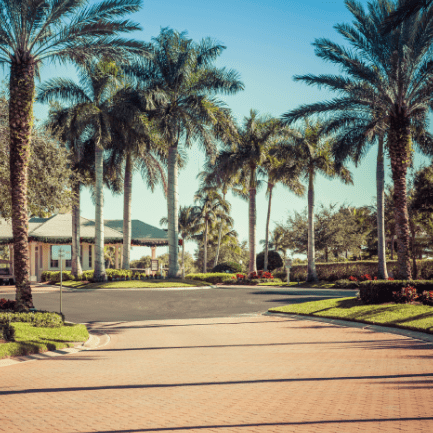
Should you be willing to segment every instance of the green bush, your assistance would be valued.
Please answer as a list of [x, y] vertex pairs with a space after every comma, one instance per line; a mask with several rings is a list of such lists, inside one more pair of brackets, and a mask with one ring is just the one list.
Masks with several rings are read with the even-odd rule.
[[212, 284], [222, 283], [227, 282], [232, 280], [233, 274], [225, 273], [197, 273], [195, 274], [190, 274], [186, 275], [186, 279], [189, 279], [203, 281], [208, 282]]
[[15, 329], [9, 324], [11, 323], [0, 323], [0, 339], [3, 339], [7, 341], [14, 341], [15, 331]]
[[[279, 253], [275, 251], [271, 250], [269, 251], [268, 252], [268, 271], [270, 272], [274, 270], [283, 266], [283, 261]], [[264, 268], [264, 252], [260, 252], [256, 257], [256, 262], [257, 270], [263, 270]]]
[[422, 294], [424, 290], [428, 291], [433, 289], [433, 282], [424, 280], [413, 280], [409, 281], [399, 280], [392, 281], [376, 280], [366, 281], [359, 283], [359, 297], [364, 304], [378, 304], [382, 303], [393, 302], [393, 292], [400, 291], [403, 287], [412, 286], [416, 288], [418, 294]]
[[[273, 278], [281, 279], [282, 281], [286, 281], [287, 279], [287, 274], [285, 270], [281, 271], [274, 272], [271, 274], [275, 277]], [[292, 278], [292, 273], [291, 275], [291, 280]]]
[[[54, 283], [60, 282], [60, 271], [44, 271], [41, 276], [41, 280], [44, 281], [48, 281]], [[62, 271], [62, 280], [65, 281], [69, 280], [73, 280], [75, 279], [73, 275], [72, 276], [71, 271]]]
[[223, 262], [225, 263], [221, 263], [214, 267], [211, 271], [211, 273], [220, 273], [228, 271], [230, 273], [241, 273], [242, 269], [241, 265], [235, 262]]
[[33, 312], [11, 313], [0, 313], [0, 324], [6, 324], [12, 322], [21, 322], [32, 323], [33, 326], [38, 327], [61, 327], [64, 323], [64, 318], [59, 313], [51, 312]]

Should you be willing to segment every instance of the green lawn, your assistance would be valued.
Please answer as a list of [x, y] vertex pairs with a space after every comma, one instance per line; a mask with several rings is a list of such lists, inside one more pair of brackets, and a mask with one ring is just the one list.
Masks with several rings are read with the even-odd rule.
[[9, 342], [0, 344], [0, 359], [15, 356], [24, 355], [52, 350], [61, 349], [67, 347], [73, 347], [72, 342], [85, 342], [89, 337], [88, 331], [84, 325], [80, 324], [75, 325], [69, 324], [56, 328], [51, 328], [35, 327], [28, 323], [15, 322], [11, 324], [15, 330], [15, 342]]
[[393, 304], [395, 303], [372, 305], [363, 305], [355, 298], [340, 298], [296, 304], [273, 308], [268, 311], [273, 312], [280, 312], [294, 314], [308, 315], [354, 321], [409, 329], [433, 333], [433, 306], [405, 304]]
[[[86, 289], [115, 288], [154, 288], [177, 287], [187, 287], [208, 286], [211, 284], [209, 283], [194, 280], [162, 279], [160, 280], [141, 280], [119, 281], [109, 281], [102, 283], [89, 283], [81, 281], [73, 281], [69, 280], [63, 282], [63, 286], [71, 288]], [[60, 286], [60, 282], [55, 284]]]

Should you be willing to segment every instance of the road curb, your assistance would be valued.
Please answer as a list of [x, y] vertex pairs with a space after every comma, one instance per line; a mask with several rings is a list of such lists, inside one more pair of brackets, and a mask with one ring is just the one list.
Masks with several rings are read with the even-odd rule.
[[90, 334], [89, 332], [89, 338], [86, 342], [77, 344], [71, 348], [66, 348], [23, 356], [19, 356], [10, 358], [0, 359], [0, 367], [4, 367], [19, 364], [23, 362], [35, 361], [40, 360], [51, 358], [59, 356], [72, 354], [87, 350], [93, 350], [98, 349], [107, 345], [110, 341], [110, 337], [106, 333]]
[[349, 327], [362, 329], [376, 332], [400, 335], [410, 338], [428, 343], [433, 343], [433, 335], [417, 331], [407, 329], [397, 328], [351, 321], [342, 320], [305, 315], [289, 313], [273, 312], [268, 311], [263, 315], [286, 317], [290, 317], [297, 320], [304, 320], [328, 323], [343, 327]]

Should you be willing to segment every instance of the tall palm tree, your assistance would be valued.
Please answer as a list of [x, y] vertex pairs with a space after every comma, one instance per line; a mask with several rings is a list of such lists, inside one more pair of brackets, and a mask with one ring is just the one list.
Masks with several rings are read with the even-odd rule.
[[96, 56], [105, 56], [125, 59], [128, 53], [142, 53], [147, 46], [139, 42], [115, 37], [120, 33], [140, 30], [140, 25], [119, 18], [140, 8], [142, 0], [108, 0], [85, 8], [82, 0], [59, 1], [55, 0], [38, 1], [32, 0], [0, 0], [0, 64], [10, 64], [10, 93], [9, 116], [10, 138], [10, 179], [12, 187], [12, 223], [14, 243], [14, 263], [16, 286], [16, 296], [18, 308], [25, 310], [33, 306], [29, 277], [29, 261], [27, 215], [27, 171], [30, 149], [30, 139], [33, 120], [33, 104], [35, 85], [35, 75], [39, 76], [39, 68], [46, 61], [74, 62], [81, 63]]
[[[185, 242], [194, 239], [194, 236], [198, 233], [199, 229], [197, 221], [199, 217], [197, 214], [195, 206], [188, 206], [182, 207], [181, 205], [178, 215], [179, 215], [178, 222], [179, 226], [178, 231], [182, 239], [182, 279], [185, 279]], [[164, 216], [160, 221], [160, 225], [168, 225], [168, 219]]]
[[92, 60], [78, 69], [80, 86], [71, 79], [61, 78], [52, 79], [38, 86], [37, 99], [41, 102], [57, 101], [79, 106], [80, 114], [84, 119], [82, 133], [90, 136], [95, 144], [95, 227], [95, 260], [94, 279], [100, 281], [105, 281], [104, 240], [103, 199], [104, 147], [111, 141], [111, 101], [117, 85], [117, 66], [112, 62]]
[[264, 116], [260, 117], [257, 111], [251, 109], [249, 117], [244, 117], [244, 122], [242, 127], [238, 127], [238, 133], [235, 139], [227, 141], [227, 147], [219, 153], [214, 163], [215, 167], [215, 173], [221, 173], [224, 180], [232, 178], [236, 180], [236, 185], [242, 189], [241, 196], [248, 197], [249, 205], [249, 273], [257, 272], [256, 261], [256, 193], [262, 179], [266, 177], [266, 172], [264, 168], [264, 164], [268, 156], [269, 149], [272, 145], [281, 135], [282, 131], [281, 122], [276, 119]]
[[126, 269], [130, 269], [131, 230], [132, 225], [131, 218], [132, 180], [134, 171], [139, 171], [143, 179], [147, 182], [147, 186], [153, 191], [158, 182], [162, 183], [165, 195], [167, 195], [167, 185], [165, 171], [161, 159], [166, 160], [166, 148], [162, 145], [156, 129], [143, 112], [140, 104], [135, 103], [141, 96], [136, 89], [130, 88], [126, 82], [125, 87], [117, 92], [113, 99], [110, 111], [111, 121], [111, 139], [107, 147], [110, 152], [110, 166], [124, 166], [124, 180], [123, 237], [123, 254], [122, 267]]
[[264, 259], [264, 272], [268, 270], [269, 233], [269, 229], [271, 210], [272, 192], [277, 183], [280, 183], [296, 195], [300, 196], [304, 194], [305, 189], [299, 179], [300, 173], [302, 169], [302, 165], [297, 164], [296, 161], [286, 161], [288, 160], [281, 161], [269, 156], [264, 165], [267, 176], [267, 189], [266, 193], [268, 197], [268, 209], [266, 223]]
[[330, 178], [339, 177], [344, 183], [352, 183], [351, 175], [347, 168], [341, 165], [337, 168], [332, 155], [332, 142], [329, 140], [325, 140], [321, 132], [321, 125], [318, 123], [312, 125], [309, 121], [305, 121], [305, 125], [303, 129], [291, 130], [291, 139], [278, 145], [271, 151], [271, 155], [280, 160], [294, 161], [302, 167], [303, 176], [308, 183], [308, 270], [307, 281], [317, 281], [317, 276], [315, 262], [314, 216], [314, 183], [317, 173]]
[[391, 161], [391, 168], [395, 191], [395, 215], [398, 249], [398, 274], [401, 279], [411, 279], [410, 254], [410, 241], [406, 186], [407, 169], [411, 162], [413, 138], [424, 152], [431, 153], [433, 148], [431, 135], [426, 131], [427, 119], [433, 87], [431, 60], [429, 52], [433, 27], [433, 8], [423, 15], [417, 13], [386, 35], [381, 34], [381, 26], [395, 9], [395, 4], [387, 0], [379, 0], [368, 5], [368, 14], [357, 2], [346, 0], [346, 5], [355, 17], [354, 26], [344, 25], [336, 26], [337, 31], [347, 39], [354, 49], [350, 51], [326, 39], [315, 40], [316, 54], [324, 59], [336, 64], [345, 71], [346, 76], [310, 75], [295, 77], [307, 83], [320, 86], [324, 85], [343, 94], [331, 101], [303, 106], [284, 115], [286, 122], [290, 123], [307, 115], [322, 113], [349, 112], [369, 110], [376, 115], [371, 115], [369, 129], [373, 130], [376, 125], [386, 125], [386, 145]]
[[228, 112], [214, 96], [219, 93], [233, 94], [244, 88], [236, 71], [216, 68], [213, 64], [225, 47], [207, 38], [198, 43], [188, 38], [186, 32], [181, 33], [165, 27], [158, 37], [152, 39], [153, 47], [152, 58], [124, 69], [127, 76], [134, 76], [149, 90], [158, 90], [160, 95], [159, 103], [155, 108], [154, 116], [157, 120], [160, 132], [168, 148], [168, 200], [169, 276], [176, 277], [178, 273], [177, 247], [178, 241], [178, 155], [180, 146], [190, 147], [196, 140], [203, 146], [207, 154], [215, 153], [215, 135], [230, 126]]
[[[196, 176], [201, 180], [201, 189], [216, 190], [220, 190], [224, 201], [226, 200], [226, 196], [228, 192], [236, 183], [236, 177], [225, 177], [224, 173], [219, 172], [217, 167], [214, 166], [214, 161], [208, 159], [205, 164], [204, 170]], [[217, 266], [220, 252], [222, 238], [222, 234], [224, 222], [228, 223], [231, 227], [233, 224], [233, 219], [227, 214], [220, 214], [219, 217], [218, 243], [214, 261], [214, 267]]]
[[204, 189], [205, 190], [200, 190], [195, 194], [194, 199], [195, 203], [197, 203], [196, 207], [196, 211], [202, 226], [203, 226], [203, 246], [204, 252], [203, 273], [207, 273], [207, 249], [209, 225], [211, 221], [221, 219], [221, 225], [224, 218], [227, 222], [227, 219], [223, 217], [230, 212], [230, 205], [219, 193], [214, 190]]

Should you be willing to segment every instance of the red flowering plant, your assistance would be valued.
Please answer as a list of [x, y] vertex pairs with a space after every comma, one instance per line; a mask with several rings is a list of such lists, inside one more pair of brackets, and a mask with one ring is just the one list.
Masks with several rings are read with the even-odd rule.
[[249, 279], [255, 279], [259, 278], [259, 274], [258, 276], [257, 272], [253, 271], [255, 272], [251, 272], [248, 276]]
[[350, 276], [349, 279], [351, 281], [358, 281], [358, 279], [356, 277], [352, 276]]
[[423, 291], [423, 293], [421, 297], [420, 297], [423, 304], [433, 306], [433, 291]]
[[419, 297], [416, 288], [412, 286], [402, 287], [401, 291], [397, 291], [393, 292], [392, 291], [393, 295], [394, 302], [399, 303], [408, 303], [417, 300]]
[[7, 310], [14, 310], [16, 306], [16, 301], [14, 300], [8, 300], [4, 298], [0, 299], [0, 309]]
[[359, 281], [371, 281], [372, 279], [371, 275], [367, 274], [363, 274], [365, 275], [361, 275], [359, 278]]
[[243, 274], [236, 274], [236, 278], [240, 280], [245, 279], [245, 275]]

